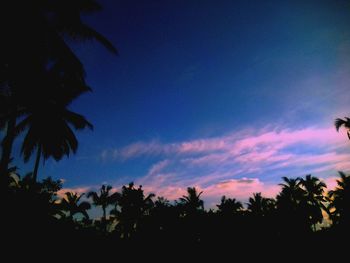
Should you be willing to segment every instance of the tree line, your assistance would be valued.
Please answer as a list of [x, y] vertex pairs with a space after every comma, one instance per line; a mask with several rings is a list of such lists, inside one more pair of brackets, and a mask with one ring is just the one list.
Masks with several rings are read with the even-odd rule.
[[[267, 244], [277, 246], [294, 242], [307, 245], [331, 243], [350, 234], [350, 176], [340, 171], [336, 188], [328, 191], [324, 182], [311, 175], [300, 178], [282, 178], [281, 189], [275, 198], [268, 198], [259, 193], [254, 193], [245, 204], [232, 197], [223, 196], [218, 204], [213, 208], [205, 209], [201, 193], [194, 187], [187, 187], [187, 193], [176, 200], [170, 201], [164, 197], [144, 193], [142, 186], [136, 186], [132, 183], [124, 186], [118, 191], [109, 185], [102, 185], [99, 190], [85, 193], [66, 192], [63, 196], [57, 194], [62, 188], [62, 182], [49, 177], [38, 182], [33, 181], [31, 174], [22, 178], [14, 173], [11, 174], [7, 189], [1, 193], [5, 215], [0, 225], [4, 229], [10, 230], [11, 235], [9, 238], [25, 240], [33, 236], [41, 236], [39, 244], [46, 240], [53, 242], [64, 239], [66, 243], [76, 246], [102, 248], [118, 247], [123, 250], [157, 246], [163, 249], [182, 244], [191, 250], [203, 251], [207, 248], [216, 249], [228, 246], [227, 239], [238, 248], [244, 249], [252, 245], [252, 240], [259, 240], [259, 247], [265, 249]], [[91, 208], [95, 216], [90, 218]], [[262, 238], [268, 243], [260, 243]], [[74, 243], [79, 239], [79, 244]]]
[[[165, 198], [151, 193], [146, 195], [141, 185], [137, 187], [132, 182], [122, 187], [120, 192], [108, 185], [102, 185], [98, 191], [91, 191], [86, 193], [66, 192], [62, 197], [57, 194], [62, 188], [62, 181], [54, 180], [50, 177], [38, 182], [33, 181], [30, 173], [21, 179], [16, 173], [11, 173], [6, 193], [14, 200], [21, 200], [24, 195], [30, 200], [34, 198], [41, 201], [45, 208], [40, 211], [53, 220], [67, 223], [77, 229], [93, 229], [103, 235], [115, 235], [122, 239], [131, 239], [143, 232], [146, 228], [152, 226], [153, 232], [164, 233], [171, 230], [175, 221], [185, 221], [191, 217], [201, 221], [206, 217], [217, 217], [225, 219], [236, 220], [240, 218], [248, 218], [260, 221], [272, 221], [277, 220], [284, 223], [276, 230], [276, 234], [290, 233], [311, 233], [333, 228], [345, 228], [349, 226], [350, 212], [350, 176], [340, 171], [336, 189], [328, 190], [326, 184], [313, 175], [307, 175], [303, 178], [293, 178], [283, 177], [280, 191], [275, 198], [268, 198], [259, 193], [255, 193], [249, 198], [247, 203], [243, 203], [234, 198], [223, 196], [215, 208], [205, 209], [204, 202], [201, 198], [202, 193], [194, 187], [187, 187], [187, 194], [172, 202]], [[94, 218], [90, 218], [88, 211], [94, 206], [101, 211]]]

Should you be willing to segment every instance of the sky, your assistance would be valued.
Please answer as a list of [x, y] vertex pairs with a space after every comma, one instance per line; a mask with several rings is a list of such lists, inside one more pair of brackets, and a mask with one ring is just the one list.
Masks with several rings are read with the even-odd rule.
[[[80, 192], [98, 188], [102, 184], [110, 184], [118, 189], [132, 181], [143, 186], [146, 192], [153, 192], [173, 200], [182, 196], [190, 185], [201, 190], [207, 207], [212, 207], [224, 195], [244, 201], [256, 191], [272, 197], [278, 192], [282, 176], [295, 177], [311, 174], [319, 177], [332, 187], [339, 170], [350, 171], [350, 144], [343, 130], [338, 134], [333, 125], [335, 117], [350, 116], [350, 2], [345, 0], [313, 1], [216, 1], [212, 0], [142, 1], [127, 0], [123, 1], [105, 0], [100, 2], [104, 8], [101, 12], [83, 17], [84, 21], [111, 40], [119, 50], [119, 56], [112, 55], [97, 43], [87, 42], [81, 44], [71, 43], [73, 49], [85, 65], [88, 82], [94, 91], [81, 97], [70, 107], [87, 117], [94, 125], [94, 131], [76, 132], [80, 143], [78, 153], [58, 162], [48, 159], [39, 171], [41, 179], [48, 176], [64, 180], [64, 191], [72, 190]], [[30, 163], [20, 169], [20, 174], [29, 171], [34, 164]]]

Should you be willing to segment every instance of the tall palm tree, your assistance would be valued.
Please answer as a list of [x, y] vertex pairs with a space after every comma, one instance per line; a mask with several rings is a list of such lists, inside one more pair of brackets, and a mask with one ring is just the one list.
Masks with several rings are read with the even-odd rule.
[[347, 135], [350, 141], [350, 119], [346, 117], [344, 119], [338, 118], [335, 120], [334, 124], [337, 131], [339, 131], [340, 128], [343, 127], [347, 130]]
[[233, 198], [234, 199], [228, 198], [225, 197], [227, 196], [222, 196], [221, 201], [221, 202], [218, 206], [217, 204], [218, 210], [218, 212], [226, 215], [235, 214], [236, 214], [242, 211], [243, 207], [242, 203]]
[[[8, 103], [5, 111], [0, 110], [0, 126], [6, 129], [6, 135], [1, 146], [0, 174], [4, 174], [7, 169], [11, 156], [12, 147], [15, 137], [16, 122], [22, 111], [32, 99], [41, 95], [43, 89], [51, 91], [50, 85], [42, 85], [38, 83], [47, 76], [46, 69], [51, 67], [51, 63], [55, 63], [54, 71], [56, 76], [64, 75], [65, 82], [74, 80], [78, 86], [85, 85], [85, 75], [83, 65], [67, 44], [67, 40], [77, 42], [94, 39], [98, 41], [113, 53], [117, 53], [115, 47], [104, 37], [82, 21], [81, 14], [97, 12], [102, 8], [96, 1], [90, 0], [72, 1], [64, 0], [22, 1], [4, 0], [2, 4], [2, 14], [0, 18], [0, 30], [3, 36], [0, 46], [0, 97], [5, 98]], [[27, 41], [23, 49], [23, 40]], [[42, 86], [38, 91], [37, 86]]]
[[309, 221], [310, 219], [310, 223], [316, 231], [316, 224], [322, 222], [323, 220], [322, 210], [327, 211], [327, 209], [323, 203], [326, 201], [324, 195], [324, 191], [326, 187], [326, 184], [317, 178], [310, 175], [306, 175], [305, 179], [301, 178], [300, 182], [305, 191], [305, 207], [303, 207], [307, 210]]
[[89, 217], [87, 212], [91, 207], [91, 206], [88, 202], [84, 201], [79, 203], [79, 202], [81, 198], [84, 194], [78, 195], [80, 194], [70, 192], [66, 192], [60, 203], [58, 205], [60, 209], [64, 212], [68, 214], [68, 218], [69, 220], [73, 220], [74, 215], [78, 214], [82, 214], [87, 220]]
[[100, 189], [100, 193], [99, 194], [96, 192], [92, 191], [87, 194], [87, 198], [92, 198], [93, 204], [96, 206], [101, 206], [103, 212], [102, 221], [105, 222], [107, 221], [107, 217], [106, 210], [109, 206], [114, 204], [118, 201], [120, 194], [117, 192], [111, 194], [112, 186], [108, 185], [102, 185]]
[[332, 221], [336, 224], [347, 225], [350, 221], [350, 205], [349, 207], [350, 201], [350, 175], [348, 175], [343, 172], [339, 172], [340, 177], [337, 181], [337, 186], [335, 189], [328, 192], [329, 200], [330, 201], [329, 208], [331, 216]]

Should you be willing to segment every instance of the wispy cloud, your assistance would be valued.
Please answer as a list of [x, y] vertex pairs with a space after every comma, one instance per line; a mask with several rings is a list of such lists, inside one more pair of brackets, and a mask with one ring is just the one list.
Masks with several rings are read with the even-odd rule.
[[345, 134], [338, 134], [333, 127], [324, 128], [312, 127], [302, 129], [295, 129], [269, 128], [253, 131], [240, 131], [232, 132], [222, 136], [171, 143], [162, 143], [159, 141], [139, 142], [118, 149], [103, 152], [103, 159], [108, 160], [130, 162], [137, 162], [139, 158], [147, 157], [155, 161], [143, 177], [135, 178], [136, 183], [144, 185], [144, 189], [166, 197], [170, 199], [175, 199], [186, 193], [187, 186], [195, 186], [204, 192], [203, 196], [210, 204], [214, 199], [219, 200], [221, 195], [227, 195], [246, 200], [253, 192], [261, 192], [271, 197], [279, 191], [278, 184], [283, 176], [296, 177], [311, 173], [325, 179], [336, 174], [337, 170], [350, 170], [350, 150]]
[[234, 132], [225, 136], [210, 138], [204, 138], [195, 140], [173, 143], [165, 143], [155, 140], [148, 142], [138, 142], [131, 144], [119, 149], [106, 150], [101, 153], [101, 158], [106, 160], [110, 159], [117, 160], [125, 160], [132, 159], [144, 156], [163, 156], [175, 154], [184, 156], [194, 154], [203, 154], [213, 156], [214, 153], [228, 153], [231, 155], [250, 154], [248, 153], [256, 154], [261, 153], [261, 156], [256, 155], [251, 157], [260, 158], [265, 158], [277, 151], [290, 146], [303, 144], [311, 146], [334, 148], [338, 147], [344, 143], [344, 138], [335, 132], [335, 128], [324, 128], [322, 129], [313, 127], [298, 130], [284, 129], [274, 129], [270, 131], [263, 130], [255, 133], [251, 132], [247, 134], [240, 132]]

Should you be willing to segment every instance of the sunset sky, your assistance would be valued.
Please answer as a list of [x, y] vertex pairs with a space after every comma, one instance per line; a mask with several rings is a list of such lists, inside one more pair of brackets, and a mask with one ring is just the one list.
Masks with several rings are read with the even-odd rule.
[[[112, 41], [121, 53], [116, 57], [96, 43], [74, 44], [73, 48], [86, 67], [87, 80], [94, 92], [84, 95], [72, 105], [72, 109], [86, 116], [94, 125], [94, 131], [77, 132], [80, 143], [78, 153], [59, 162], [49, 159], [39, 171], [39, 178], [51, 176], [64, 179], [65, 188], [83, 191], [108, 183], [118, 188], [132, 181], [143, 185], [144, 189], [165, 196], [171, 200], [180, 197], [188, 186], [195, 186], [204, 191], [203, 196], [208, 208], [224, 195], [245, 201], [254, 191], [269, 196], [275, 196], [282, 176], [293, 177], [303, 176], [310, 173], [323, 179], [332, 186], [338, 170], [348, 171], [350, 167], [350, 144], [344, 132], [337, 133], [333, 124], [335, 117], [350, 116], [350, 2], [345, 0], [313, 1], [214, 1], [162, 0], [154, 1], [111, 1], [99, 1], [105, 9], [95, 15], [84, 17], [85, 21]], [[20, 173], [24, 174], [32, 169], [33, 163], [21, 166]], [[17, 140], [16, 158], [21, 140]]]

